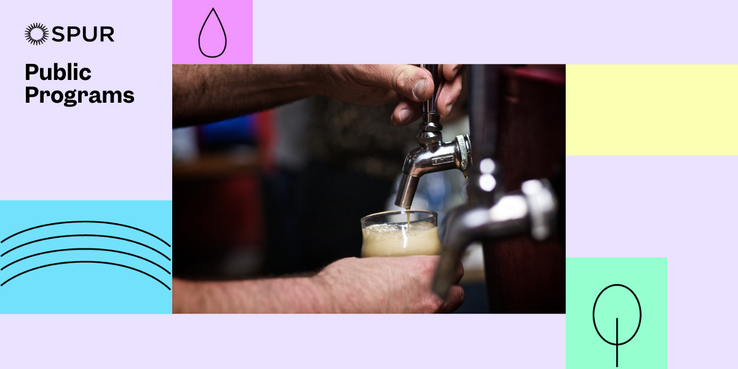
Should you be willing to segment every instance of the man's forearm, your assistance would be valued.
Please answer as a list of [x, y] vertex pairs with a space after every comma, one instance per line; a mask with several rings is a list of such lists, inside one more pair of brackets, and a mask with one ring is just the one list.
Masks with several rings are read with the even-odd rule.
[[[284, 278], [220, 282], [196, 282], [174, 279], [173, 298], [173, 309], [175, 313], [392, 313], [432, 313], [438, 311], [454, 311], [463, 301], [464, 290], [458, 285], [453, 286], [445, 302], [433, 293], [430, 287], [439, 256], [409, 256], [407, 257], [347, 258], [339, 260], [329, 265], [316, 275], [308, 278]], [[463, 270], [460, 264], [456, 282], [462, 278]]]
[[173, 122], [176, 127], [207, 123], [268, 109], [313, 95], [321, 93], [318, 88], [320, 79], [317, 72], [318, 66], [302, 65], [173, 65]]
[[334, 312], [334, 306], [330, 293], [321, 285], [321, 281], [314, 278], [300, 277], [302, 278], [284, 278], [238, 281], [199, 282], [177, 279], [173, 279], [173, 313], [319, 313]]

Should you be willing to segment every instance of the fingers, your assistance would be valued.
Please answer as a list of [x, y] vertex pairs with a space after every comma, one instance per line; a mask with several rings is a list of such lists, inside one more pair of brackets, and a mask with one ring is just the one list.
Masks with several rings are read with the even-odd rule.
[[461, 262], [459, 262], [455, 277], [455, 284], [450, 287], [448, 295], [446, 299], [441, 305], [438, 310], [438, 312], [452, 312], [459, 308], [463, 302], [465, 297], [465, 293], [462, 287], [458, 284], [463, 276], [465, 271]]
[[464, 274], [464, 268], [462, 263], [460, 262], [459, 262], [457, 270], [456, 278], [455, 283], [457, 283], [458, 284], [462, 278]]
[[461, 72], [461, 65], [444, 64], [442, 69], [444, 77], [447, 81], [440, 92], [437, 101], [437, 109], [441, 117], [447, 117], [451, 112], [455, 103], [458, 101], [460, 94], [461, 96], [463, 74]]
[[456, 77], [456, 76], [460, 74], [461, 70], [461, 64], [444, 64], [443, 66], [442, 64], [442, 69], [444, 78], [448, 81], [453, 81]]
[[438, 312], [444, 313], [445, 312], [452, 312], [459, 308], [462, 304], [465, 297], [465, 293], [463, 289], [460, 285], [454, 285], [450, 288], [448, 296], [438, 310]]
[[431, 73], [425, 69], [409, 65], [376, 65], [374, 66], [366, 66], [371, 72], [367, 73], [367, 79], [362, 82], [372, 85], [376, 85], [391, 90], [395, 91], [405, 98], [417, 102], [421, 102], [430, 99], [433, 91], [433, 83]]
[[397, 106], [394, 111], [391, 117], [391, 121], [393, 125], [399, 126], [403, 126], [411, 123], [419, 119], [422, 113], [421, 105], [408, 99], [403, 99]]
[[[461, 94], [463, 78], [460, 64], [444, 64], [442, 67], [443, 78], [447, 80], [442, 89], [439, 93], [437, 103], [437, 108], [441, 117], [448, 117]], [[415, 98], [406, 98], [398, 105], [392, 115], [391, 120], [394, 125], [401, 126], [409, 124], [419, 119], [422, 112], [421, 106], [413, 101], [424, 101], [428, 99], [432, 93], [432, 81], [430, 81], [430, 88], [426, 88], [419, 100]], [[416, 72], [414, 70], [419, 70], [424, 71], [424, 69], [411, 66], [392, 66], [395, 73], [401, 76], [409, 76]], [[397, 86], [407, 86], [410, 82], [406, 83], [398, 83]], [[397, 92], [407, 96], [401, 90], [395, 89]]]
[[[406, 125], [417, 120], [421, 114], [421, 106], [416, 103], [429, 100], [434, 88], [432, 77], [429, 71], [423, 68], [410, 65], [365, 65], [354, 69], [360, 73], [353, 73], [358, 79], [359, 84], [382, 87], [394, 91], [403, 98], [394, 111], [391, 118], [392, 123], [399, 126]], [[450, 113], [460, 96], [462, 87], [462, 80], [461, 65], [453, 64], [442, 65], [443, 78], [447, 81], [439, 93], [437, 101], [437, 108], [441, 117], [447, 117]]]
[[[462, 287], [458, 284], [462, 277], [464, 273], [463, 263], [459, 262], [455, 277], [455, 284], [450, 287], [448, 294], [445, 300], [441, 304], [437, 311], [441, 313], [448, 312], [452, 312], [459, 308], [463, 302], [465, 297], [465, 293]], [[433, 295], [439, 300], [441, 299], [434, 295]]]

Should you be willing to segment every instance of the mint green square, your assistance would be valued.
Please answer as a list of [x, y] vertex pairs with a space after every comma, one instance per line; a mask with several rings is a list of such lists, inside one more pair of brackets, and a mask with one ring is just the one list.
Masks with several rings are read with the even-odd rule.
[[[611, 368], [617, 368], [643, 368], [654, 369], [667, 368], [667, 258], [567, 258], [566, 274], [566, 368], [571, 369], [584, 368], [588, 369]], [[618, 343], [616, 356], [616, 345], [608, 344], [603, 338], [613, 343]], [[593, 320], [593, 309], [595, 313], [596, 329]]]

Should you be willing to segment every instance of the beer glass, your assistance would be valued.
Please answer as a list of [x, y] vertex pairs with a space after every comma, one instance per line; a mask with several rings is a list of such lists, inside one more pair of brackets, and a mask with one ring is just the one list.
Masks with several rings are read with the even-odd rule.
[[441, 247], [437, 225], [437, 213], [425, 210], [399, 210], [377, 213], [366, 216], [361, 219], [363, 241], [361, 257], [385, 256], [434, 255], [439, 254]]

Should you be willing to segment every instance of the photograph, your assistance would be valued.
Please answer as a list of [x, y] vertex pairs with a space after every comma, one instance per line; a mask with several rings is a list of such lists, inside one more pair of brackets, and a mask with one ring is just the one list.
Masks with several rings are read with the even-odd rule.
[[565, 313], [565, 167], [566, 69], [564, 65], [358, 64], [276, 65], [172, 64], [173, 252], [172, 310], [180, 313]]

